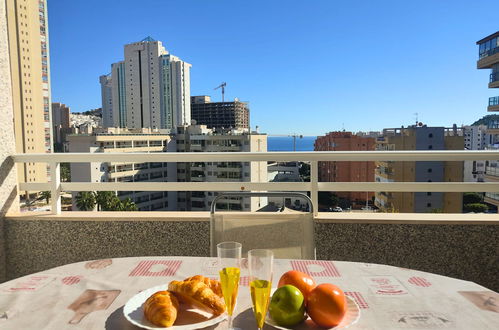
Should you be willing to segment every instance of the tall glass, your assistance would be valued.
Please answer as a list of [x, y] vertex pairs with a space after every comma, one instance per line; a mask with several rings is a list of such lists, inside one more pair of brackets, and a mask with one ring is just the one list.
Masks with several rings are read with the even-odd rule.
[[257, 249], [248, 251], [248, 263], [250, 282], [250, 289], [254, 313], [257, 324], [259, 330], [263, 328], [269, 305], [271, 291], [273, 271], [273, 253], [271, 250], [261, 249]]
[[241, 243], [235, 242], [222, 242], [217, 245], [217, 252], [220, 270], [219, 272], [223, 296], [226, 305], [228, 317], [228, 329], [234, 329], [232, 325], [233, 313], [237, 298], [240, 275], [241, 256], [242, 248]]

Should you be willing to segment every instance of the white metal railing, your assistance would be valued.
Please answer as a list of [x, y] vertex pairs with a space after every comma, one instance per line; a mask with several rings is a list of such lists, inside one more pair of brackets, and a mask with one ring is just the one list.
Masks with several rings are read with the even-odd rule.
[[[61, 214], [61, 191], [68, 191], [310, 191], [313, 204], [318, 206], [318, 191], [375, 191], [398, 192], [466, 192], [470, 191], [489, 192], [499, 192], [499, 182], [472, 183], [454, 182], [318, 182], [318, 161], [453, 161], [476, 160], [499, 160], [499, 151], [479, 151], [338, 151], [316, 152], [231, 152], [151, 153], [63, 153], [41, 154], [17, 154], [12, 156], [15, 163], [38, 162], [44, 162], [49, 164], [52, 181], [47, 183], [20, 183], [18, 188], [22, 191], [51, 191], [52, 199], [52, 213]], [[249, 162], [252, 161], [308, 161], [311, 165], [311, 175], [310, 182], [126, 182], [60, 182], [60, 163], [123, 162], [121, 163], [144, 162]]]

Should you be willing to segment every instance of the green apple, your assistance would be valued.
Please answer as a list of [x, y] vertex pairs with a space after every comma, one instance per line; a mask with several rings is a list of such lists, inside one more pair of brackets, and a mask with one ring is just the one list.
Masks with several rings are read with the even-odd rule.
[[269, 309], [270, 316], [278, 325], [285, 326], [292, 326], [301, 322], [306, 318], [305, 300], [303, 295], [299, 289], [291, 285], [284, 285], [275, 291], [270, 302]]

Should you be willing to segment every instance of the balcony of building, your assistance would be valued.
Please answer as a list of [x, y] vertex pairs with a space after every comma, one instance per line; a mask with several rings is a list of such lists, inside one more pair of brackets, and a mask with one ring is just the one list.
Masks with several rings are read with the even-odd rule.
[[488, 87], [491, 88], [499, 88], [499, 71], [498, 71], [490, 74], [489, 83]]
[[[494, 197], [499, 189], [499, 182], [471, 183], [443, 182], [319, 182], [318, 177], [318, 161], [427, 161], [499, 159], [499, 151], [418, 151], [374, 152], [227, 153], [184, 153], [124, 154], [116, 153], [20, 154], [9, 157], [2, 163], [2, 200], [4, 204], [0, 229], [0, 246], [2, 278], [9, 279], [76, 261], [125, 256], [172, 255], [209, 256], [209, 213], [205, 210], [209, 202], [198, 197], [191, 201], [190, 211], [149, 211], [164, 210], [168, 203], [164, 199], [163, 193], [189, 191], [194, 196], [204, 196], [204, 192], [212, 193], [226, 191], [306, 191], [317, 206], [319, 191], [377, 191], [377, 201], [389, 207], [391, 193], [404, 191], [421, 192], [433, 191], [438, 192], [480, 191], [487, 192], [486, 198]], [[496, 278], [498, 266], [496, 245], [499, 234], [499, 218], [497, 214], [479, 214], [340, 212], [314, 212], [317, 259], [358, 261], [387, 264], [427, 271], [473, 281], [493, 289], [498, 289]], [[173, 182], [155, 181], [133, 182], [133, 177], [121, 182], [60, 182], [60, 163], [71, 162], [116, 163], [221, 162], [268, 162], [306, 161], [311, 164], [311, 180], [304, 182], [242, 182], [235, 179], [222, 179], [215, 182]], [[138, 200], [143, 211], [131, 212], [61, 212], [61, 192], [117, 191], [121, 194], [133, 191], [144, 193], [127, 195]], [[52, 191], [51, 212], [20, 212], [17, 204], [18, 189], [32, 191]], [[16, 183], [15, 163], [40, 162], [49, 164], [53, 181], [46, 183]], [[225, 210], [238, 211], [245, 209], [241, 200], [227, 200]]]
[[495, 96], [497, 97], [490, 97], [489, 100], [487, 111], [492, 112], [494, 112], [499, 111], [499, 96]]
[[479, 59], [477, 63], [477, 69], [483, 69], [492, 68], [493, 64], [499, 63], [499, 32], [497, 32], [477, 42], [477, 45], [479, 45]]

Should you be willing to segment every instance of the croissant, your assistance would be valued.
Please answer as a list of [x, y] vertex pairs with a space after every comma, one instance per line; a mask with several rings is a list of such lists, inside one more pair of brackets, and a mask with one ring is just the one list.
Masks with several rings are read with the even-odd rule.
[[223, 296], [220, 282], [201, 275], [196, 275], [185, 279], [184, 281], [202, 281], [212, 289], [215, 294], [222, 298], [223, 298]]
[[177, 317], [179, 303], [176, 297], [171, 293], [167, 291], [158, 291], [148, 298], [144, 304], [144, 314], [147, 319], [155, 325], [162, 327], [169, 327], [173, 325]]
[[188, 281], [173, 281], [169, 283], [168, 290], [174, 293], [179, 299], [192, 306], [213, 314], [219, 315], [225, 312], [225, 305], [224, 300], [213, 291], [205, 282], [198, 280], [190, 280]]

